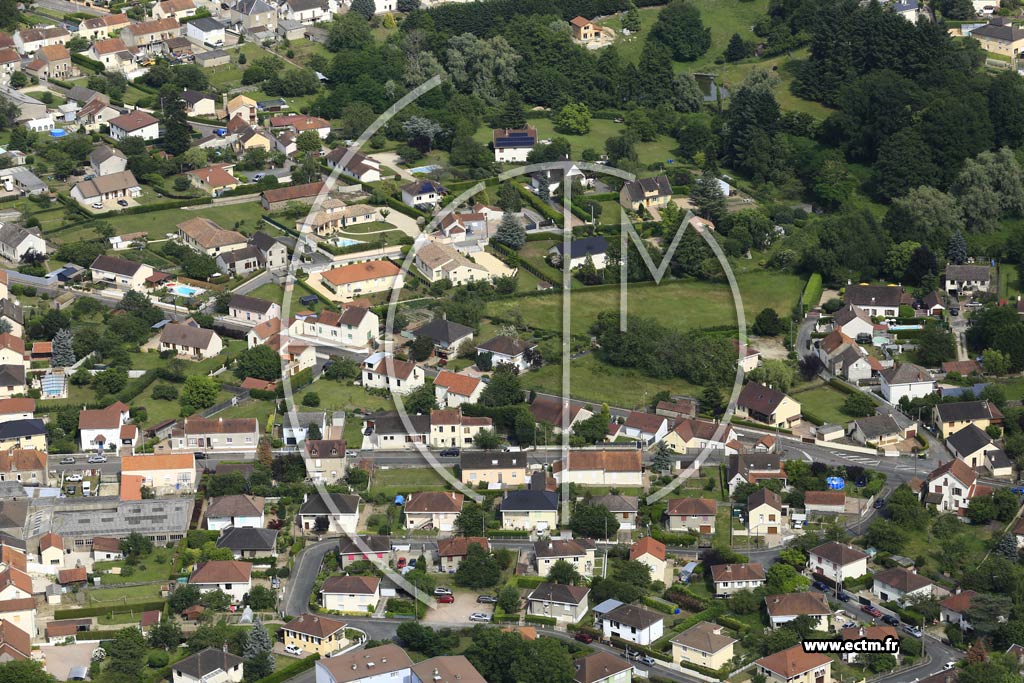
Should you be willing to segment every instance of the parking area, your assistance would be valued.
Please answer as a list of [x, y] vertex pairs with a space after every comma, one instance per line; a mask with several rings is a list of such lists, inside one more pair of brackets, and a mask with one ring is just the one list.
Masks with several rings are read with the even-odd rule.
[[470, 615], [478, 612], [493, 616], [494, 605], [477, 603], [477, 593], [454, 589], [455, 603], [438, 603], [435, 609], [428, 610], [426, 615], [422, 621], [428, 623], [432, 622], [453, 623], [463, 622], [470, 626]]
[[44, 668], [58, 680], [63, 681], [68, 680], [70, 670], [75, 667], [83, 667], [88, 668], [91, 662], [91, 654], [99, 643], [78, 643], [74, 644], [58, 646], [54, 645], [43, 645], [39, 647], [44, 657]]

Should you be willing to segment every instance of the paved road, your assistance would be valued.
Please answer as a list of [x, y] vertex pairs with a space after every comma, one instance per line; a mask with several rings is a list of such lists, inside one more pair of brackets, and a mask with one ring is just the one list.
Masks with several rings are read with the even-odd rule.
[[279, 608], [288, 616], [298, 616], [308, 611], [308, 601], [323, 559], [329, 550], [338, 547], [338, 538], [333, 538], [319, 542], [309, 544], [297, 555], [289, 578], [286, 584]]

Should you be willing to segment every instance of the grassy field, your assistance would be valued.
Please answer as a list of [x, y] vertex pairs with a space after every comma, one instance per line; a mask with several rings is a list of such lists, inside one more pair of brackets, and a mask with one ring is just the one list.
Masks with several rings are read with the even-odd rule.
[[[154, 553], [141, 560], [128, 577], [116, 574], [102, 574], [102, 585], [115, 585], [119, 584], [166, 580], [170, 576], [171, 568], [171, 556], [169, 551], [165, 551], [158, 556]], [[111, 562], [98, 562], [94, 564], [94, 571], [97, 573], [117, 567], [124, 569], [125, 561], [113, 561]]]
[[127, 586], [115, 588], [92, 589], [87, 591], [87, 599], [90, 606], [110, 605], [144, 601], [160, 597], [160, 584], [155, 583], [138, 586]]
[[1005, 263], [1000, 263], [998, 268], [999, 276], [999, 297], [1005, 299], [1014, 299], [1022, 292], [1022, 285], [1018, 269], [1016, 265]]
[[[657, 286], [647, 283], [630, 286], [628, 302], [631, 310], [641, 315], [654, 317], [663, 324], [682, 330], [737, 324], [732, 294], [728, 285], [694, 281], [669, 281]], [[736, 274], [748, 326], [752, 324], [757, 313], [766, 307], [772, 307], [781, 315], [786, 316], [803, 290], [803, 281], [797, 276], [765, 271]], [[505, 300], [490, 303], [485, 311], [489, 315], [507, 315], [513, 310], [518, 310], [526, 324], [536, 328], [553, 331], [560, 331], [562, 297], [555, 294], [522, 300]], [[619, 291], [617, 287], [574, 289], [571, 301], [573, 315], [572, 334], [585, 334], [600, 312], [619, 309]]]
[[368, 495], [372, 496], [383, 493], [389, 497], [400, 494], [406, 495], [412, 492], [445, 490], [446, 482], [433, 468], [403, 468], [399, 469], [382, 469], [375, 472], [371, 480]]
[[550, 283], [559, 283], [563, 280], [561, 271], [549, 265], [545, 260], [548, 250], [552, 247], [561, 242], [560, 238], [551, 240], [535, 241], [526, 242], [524, 246], [518, 253], [521, 260], [526, 260], [542, 272]]
[[204, 70], [207, 74], [212, 86], [235, 85], [240, 84], [243, 72], [245, 67], [238, 64], [239, 54], [246, 54], [247, 63], [251, 63], [255, 59], [270, 54], [258, 44], [246, 42], [238, 47], [228, 50], [231, 58], [231, 64], [210, 68]]
[[295, 404], [300, 406], [305, 395], [312, 392], [320, 396], [320, 409], [331, 410], [343, 410], [350, 411], [360, 408], [371, 411], [392, 410], [393, 406], [392, 402], [388, 399], [370, 394], [360, 387], [347, 383], [326, 379], [314, 383], [294, 395]]
[[[674, 394], [699, 396], [701, 388], [679, 379], [657, 379], [649, 377], [636, 370], [609, 366], [591, 354], [572, 360], [568, 394], [574, 398], [625, 407], [642, 408], [648, 404], [652, 396], [660, 391], [667, 390]], [[562, 394], [562, 365], [546, 365], [540, 369], [523, 374], [521, 378], [523, 388], [558, 395]]]
[[846, 394], [820, 381], [816, 381], [809, 384], [807, 388], [799, 387], [791, 393], [792, 397], [817, 417], [829, 423], [843, 425], [853, 419], [841, 411], [841, 407], [846, 399]]

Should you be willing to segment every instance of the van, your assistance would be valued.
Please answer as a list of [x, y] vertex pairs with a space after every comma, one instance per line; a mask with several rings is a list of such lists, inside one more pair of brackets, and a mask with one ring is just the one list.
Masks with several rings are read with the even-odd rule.
[[82, 492], [83, 496], [87, 496], [91, 495], [91, 482], [85, 479], [82, 483]]

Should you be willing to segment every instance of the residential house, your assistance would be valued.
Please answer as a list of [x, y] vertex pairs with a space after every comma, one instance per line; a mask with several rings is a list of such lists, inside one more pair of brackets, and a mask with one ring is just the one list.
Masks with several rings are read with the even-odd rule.
[[263, 232], [256, 232], [249, 238], [248, 243], [259, 250], [262, 262], [265, 268], [271, 271], [278, 271], [287, 268], [288, 264], [288, 250], [286, 245], [281, 241]]
[[475, 438], [480, 431], [486, 429], [493, 429], [492, 419], [488, 417], [475, 417], [463, 415], [460, 408], [448, 408], [431, 410], [431, 427], [429, 443], [430, 447], [438, 449], [453, 447], [468, 448], [473, 446]]
[[657, 208], [665, 207], [671, 199], [672, 193], [671, 183], [666, 175], [660, 175], [655, 177], [645, 178], [626, 182], [620, 191], [620, 202], [624, 207], [633, 211], [639, 211], [642, 206], [644, 209]]
[[848, 580], [862, 577], [867, 571], [867, 555], [850, 545], [830, 541], [810, 550], [808, 554], [807, 567], [811, 572], [834, 584], [841, 585]]
[[27, 632], [13, 623], [6, 620], [0, 620], [0, 664], [15, 661], [21, 661], [28, 660], [32, 655], [32, 636]]
[[0, 454], [0, 482], [13, 481], [28, 485], [44, 486], [48, 484], [47, 454], [42, 450], [31, 448], [15, 448]]
[[803, 592], [765, 596], [765, 604], [771, 627], [775, 629], [802, 616], [808, 616], [815, 620], [815, 631], [828, 631], [832, 610], [824, 594], [816, 591]]
[[941, 465], [929, 474], [922, 488], [923, 502], [934, 505], [942, 512], [954, 512], [963, 518], [971, 500], [976, 497], [991, 494], [991, 488], [977, 483], [977, 473], [961, 460], [956, 458]]
[[770, 453], [738, 453], [729, 456], [728, 481], [730, 493], [741, 483], [756, 484], [764, 480], [779, 480], [784, 487], [787, 481], [782, 458], [778, 454]]
[[204, 217], [196, 217], [177, 224], [177, 238], [185, 245], [196, 251], [211, 256], [216, 256], [221, 253], [245, 248], [247, 244], [246, 238], [238, 232], [221, 228], [216, 222]]
[[783, 520], [783, 508], [779, 494], [766, 487], [762, 487], [748, 497], [746, 510], [747, 516], [747, 529], [749, 534], [757, 537], [766, 536], [774, 536], [781, 533]]
[[653, 581], [665, 580], [668, 564], [665, 544], [648, 535], [633, 544], [630, 549], [629, 559], [643, 564], [650, 568], [650, 574]]
[[21, 263], [23, 258], [28, 254], [36, 254], [45, 255], [48, 251], [45, 240], [40, 236], [38, 228], [27, 229], [17, 223], [5, 223], [0, 226], [0, 257], [14, 263]]
[[260, 323], [273, 318], [281, 318], [281, 312], [280, 305], [275, 302], [239, 294], [232, 294], [229, 303], [228, 317], [241, 321]]
[[868, 285], [851, 285], [846, 288], [844, 296], [844, 303], [857, 307], [870, 317], [893, 317], [899, 314], [899, 307], [903, 302], [910, 303], [910, 299], [905, 293], [902, 287], [894, 286]]
[[96, 176], [104, 176], [124, 172], [127, 168], [127, 157], [120, 150], [105, 144], [100, 144], [92, 150], [89, 156], [90, 166], [92, 173]]
[[462, 483], [475, 487], [481, 482], [513, 487], [520, 486], [528, 483], [527, 474], [527, 457], [525, 453], [519, 452], [484, 451], [467, 451], [460, 453], [460, 470]]
[[185, 89], [180, 98], [185, 102], [187, 114], [194, 117], [199, 117], [214, 118], [216, 115], [216, 101], [212, 95], [198, 91]]
[[881, 414], [857, 419], [851, 423], [850, 436], [855, 442], [865, 445], [883, 446], [898, 443], [915, 434], [916, 428], [902, 428], [890, 414]]
[[88, 40], [93, 41], [100, 39], [113, 37], [121, 31], [125, 29], [131, 24], [131, 20], [124, 14], [111, 14], [98, 17], [83, 20], [79, 25], [78, 35]]
[[243, 680], [244, 660], [240, 657], [232, 654], [223, 649], [209, 647], [197, 653], [178, 661], [171, 666], [171, 683], [239, 683]]
[[84, 206], [95, 208], [97, 204], [106, 204], [106, 202], [136, 198], [141, 195], [141, 187], [131, 171], [128, 170], [99, 176], [77, 183], [71, 190], [71, 197]]
[[154, 274], [153, 268], [146, 264], [110, 256], [100, 255], [93, 262], [90, 267], [93, 282], [104, 282], [112, 284], [121, 289], [130, 290], [141, 292], [145, 290], [146, 280]]
[[261, 204], [264, 210], [274, 212], [286, 209], [289, 203], [295, 203], [312, 206], [324, 190], [325, 184], [322, 180], [316, 182], [264, 190], [260, 195]]
[[[945, 267], [944, 280], [944, 290], [951, 295], [961, 296], [966, 293], [983, 292], [989, 292], [991, 285], [991, 273], [989, 265], [956, 265], [950, 264]], [[975, 33], [982, 29], [976, 29]]]
[[[150, 114], [140, 109], [135, 109], [130, 112], [109, 120], [110, 136], [115, 140], [120, 141], [130, 137], [138, 137], [147, 141], [159, 139], [159, 121]], [[136, 24], [132, 27], [140, 25]]]
[[236, 561], [247, 558], [274, 557], [277, 553], [277, 541], [278, 531], [274, 529], [242, 527], [231, 527], [224, 530], [216, 542], [216, 547], [230, 549]]
[[109, 125], [110, 121], [122, 115], [122, 110], [110, 104], [105, 95], [97, 94], [80, 108], [76, 115], [76, 122], [87, 132], [92, 133], [99, 132], [102, 126]]
[[272, 116], [269, 120], [269, 127], [273, 129], [286, 128], [297, 135], [309, 131], [315, 131], [323, 141], [329, 136], [331, 128], [329, 121], [318, 117], [298, 114], [290, 114], [281, 116]]
[[164, 41], [182, 36], [183, 32], [183, 27], [177, 19], [167, 17], [160, 19], [155, 19], [131, 24], [126, 30], [121, 32], [120, 36], [127, 46], [151, 53], [161, 53], [165, 50]]
[[743, 386], [737, 401], [736, 412], [737, 417], [758, 421], [778, 428], [791, 428], [800, 424], [801, 420], [800, 404], [782, 392], [755, 382], [749, 382]]
[[672, 650], [672, 661], [677, 664], [691, 664], [714, 670], [719, 670], [726, 666], [733, 657], [733, 647], [737, 640], [726, 635], [721, 625], [705, 621], [701, 621], [670, 639]]
[[341, 172], [361, 182], [367, 183], [381, 181], [380, 166], [378, 161], [356, 150], [344, 147], [337, 147], [327, 154], [325, 159], [329, 167], [333, 169], [341, 165]]
[[[319, 534], [336, 534], [340, 533], [355, 534], [358, 523], [360, 499], [358, 495], [350, 494], [331, 493], [326, 497], [322, 494], [306, 495], [303, 503], [300, 507], [297, 514], [297, 521], [301, 529], [310, 533], [315, 532]], [[326, 518], [327, 528], [323, 531], [317, 531], [317, 522], [319, 518], [321, 526]]]
[[490, 281], [494, 276], [484, 267], [477, 264], [459, 252], [450, 245], [432, 241], [426, 241], [416, 250], [414, 264], [419, 272], [431, 283], [446, 280], [454, 286], [460, 286], [470, 282]]
[[305, 613], [298, 617], [288, 622], [281, 628], [281, 632], [285, 647], [299, 647], [305, 655], [319, 654], [321, 658], [326, 658], [334, 653], [347, 647], [349, 641], [346, 637], [347, 623], [322, 615]]
[[969, 426], [956, 432], [946, 440], [946, 445], [956, 458], [960, 459], [973, 469], [987, 469], [992, 472], [992, 476], [1010, 476], [1013, 471], [1013, 464], [1005, 453], [989, 436], [986, 432], [974, 425]]
[[323, 608], [330, 611], [350, 613], [364, 613], [371, 612], [381, 598], [379, 578], [367, 576], [330, 576], [324, 581], [320, 594]]
[[883, 397], [890, 403], [896, 405], [904, 396], [908, 399], [921, 398], [935, 392], [936, 388], [936, 383], [933, 377], [926, 369], [911, 363], [902, 363], [886, 370], [881, 373], [881, 389]]
[[503, 530], [530, 530], [545, 531], [555, 529], [558, 525], [558, 494], [552, 491], [540, 490], [514, 490], [506, 493], [500, 504], [500, 510]]
[[986, 430], [990, 425], [1001, 426], [1003, 421], [1003, 415], [996, 405], [986, 400], [977, 400], [952, 403], [938, 403], [933, 410], [933, 421], [942, 439], [947, 439], [955, 433], [971, 425], [975, 426], [982, 430]]
[[727, 424], [700, 419], [684, 418], [677, 420], [673, 429], [665, 437], [663, 442], [675, 452], [680, 453], [700, 452], [709, 449], [713, 451], [719, 451], [731, 454], [736, 452], [729, 444], [738, 440], [738, 436], [734, 428]]
[[358, 204], [350, 205], [339, 199], [328, 198], [319, 205], [318, 210], [305, 216], [297, 225], [300, 232], [310, 232], [318, 236], [328, 236], [340, 230], [381, 221], [381, 216], [378, 208], [367, 204]]
[[472, 342], [475, 331], [470, 327], [449, 321], [445, 318], [436, 318], [416, 329], [414, 333], [416, 338], [427, 337], [433, 340], [436, 353], [441, 357], [446, 358], [452, 357], [457, 354], [462, 345]]
[[636, 528], [638, 505], [638, 496], [626, 496], [614, 493], [591, 497], [591, 505], [604, 507], [615, 516], [619, 523], [619, 530], [632, 530]]
[[40, 538], [38, 547], [40, 564], [50, 566], [59, 566], [63, 565], [65, 552], [64, 540], [58, 535], [52, 532], [48, 532]]
[[359, 649], [328, 658], [322, 658], [315, 662], [315, 683], [383, 683], [388, 680], [397, 683], [423, 683], [412, 678], [412, 661], [406, 651], [395, 644], [390, 643], [367, 649]]
[[588, 577], [592, 576], [595, 562], [595, 552], [596, 544], [588, 539], [548, 539], [534, 542], [534, 549], [537, 573], [542, 577], [546, 577], [556, 562], [561, 561], [569, 562], [580, 576]]
[[186, 24], [186, 36], [194, 40], [203, 45], [219, 47], [224, 45], [226, 36], [225, 25], [215, 19], [208, 17], [202, 17], [191, 21]]
[[593, 413], [582, 406], [570, 401], [564, 402], [557, 397], [537, 395], [530, 405], [530, 412], [536, 422], [550, 427], [555, 434], [560, 434], [567, 424], [570, 434], [575, 425], [592, 417]]
[[[0, 399], [0, 423], [16, 420], [29, 419], [33, 419], [36, 404], [35, 400], [30, 398], [11, 398], [9, 399]], [[21, 349], [24, 350], [24, 344], [21, 340], [9, 334], [2, 334], [0, 337], [0, 343], [9, 344], [15, 340], [21, 343]], [[3, 364], [7, 364], [6, 360]]]
[[531, 365], [532, 354], [536, 344], [505, 335], [499, 335], [476, 347], [477, 354], [490, 354], [492, 367], [505, 363], [513, 365], [521, 372], [526, 371]]
[[343, 569], [352, 563], [367, 560], [381, 566], [387, 566], [393, 559], [391, 540], [390, 536], [374, 535], [360, 535], [354, 537], [350, 535], [340, 537], [339, 558]]
[[755, 662], [756, 672], [763, 676], [770, 683], [831, 683], [831, 670], [832, 660], [824, 654], [805, 652], [802, 645], [796, 645], [787, 649], [759, 659]]
[[320, 482], [327, 484], [335, 484], [345, 473], [346, 442], [342, 440], [316, 440], [306, 438], [303, 442], [303, 457], [308, 477], [315, 483]]
[[418, 443], [426, 446], [429, 440], [430, 422], [430, 415], [414, 415], [408, 416], [404, 419], [395, 411], [364, 416], [364, 430], [370, 430], [369, 443], [371, 448], [386, 448], [390, 449], [401, 448], [415, 448]]
[[938, 292], [932, 291], [927, 294], [923, 297], [922, 302], [924, 309], [928, 315], [939, 317], [945, 312], [946, 308], [944, 304], [942, 296]]
[[939, 602], [940, 610], [940, 623], [947, 623], [957, 625], [964, 631], [971, 629], [971, 625], [966, 618], [966, 613], [970, 608], [974, 597], [979, 594], [973, 590], [962, 590], [943, 599]]
[[330, 3], [326, 0], [286, 0], [279, 8], [279, 19], [292, 21], [307, 25], [312, 25], [318, 22], [330, 19], [331, 15]]
[[365, 306], [352, 304], [343, 307], [340, 313], [329, 310], [323, 310], [315, 316], [307, 316], [302, 320], [297, 319], [290, 328], [293, 334], [309, 337], [314, 337], [317, 341], [329, 343], [334, 346], [339, 346], [364, 351], [373, 346], [378, 336], [380, 325], [379, 317]]
[[824, 491], [805, 491], [804, 504], [805, 512], [808, 516], [816, 514], [823, 515], [830, 515], [843, 514], [846, 510], [846, 495], [844, 491], [828, 490]]
[[222, 452], [243, 454], [250, 453], [255, 454], [259, 439], [259, 421], [255, 418], [205, 418], [198, 416], [192, 416], [184, 419], [180, 425], [172, 431], [168, 444], [173, 449], [179, 451], [187, 450], [192, 451], [201, 450], [208, 453]]
[[124, 558], [124, 554], [120, 546], [120, 540], [116, 538], [106, 537], [96, 537], [92, 540], [91, 553], [93, 561], [104, 561], [119, 560]]
[[21, 29], [13, 34], [14, 45], [20, 54], [32, 54], [46, 46], [65, 45], [71, 37], [67, 29], [63, 27], [48, 26], [48, 27]]
[[[0, 365], [27, 365], [34, 359], [32, 353], [26, 352], [24, 340], [10, 333], [2, 333], [0, 337]], [[13, 399], [0, 399], [0, 421], [5, 421], [11, 419], [32, 419], [35, 409], [35, 400], [30, 398], [22, 399]], [[33, 347], [41, 343], [35, 342]]]
[[674, 532], [689, 531], [703, 535], [714, 534], [717, 511], [717, 504], [713, 499], [695, 498], [681, 498], [679, 499], [669, 499], [666, 511], [669, 529]]
[[589, 655], [575, 659], [574, 664], [575, 668], [574, 683], [633, 683], [634, 666], [622, 659], [607, 652], [598, 651]]
[[50, 79], [63, 80], [73, 76], [73, 70], [70, 53], [67, 48], [62, 45], [48, 45], [40, 48], [35, 54], [35, 58], [24, 66], [26, 72], [44, 81]]
[[385, 260], [373, 260], [368, 262], [356, 263], [337, 267], [319, 273], [319, 283], [328, 293], [328, 298], [333, 301], [347, 302], [359, 297], [380, 292], [388, 292], [401, 285], [403, 280], [400, 269], [392, 262]]
[[211, 499], [205, 513], [207, 528], [212, 531], [221, 531], [227, 528], [263, 528], [265, 519], [264, 514], [265, 501], [263, 497], [244, 494], [220, 496]]
[[122, 459], [121, 467], [122, 475], [140, 476], [142, 485], [159, 494], [189, 493], [195, 490], [196, 474], [194, 453], [184, 453], [147, 455], [140, 455]]
[[577, 623], [581, 621], [587, 612], [590, 589], [584, 586], [573, 586], [561, 584], [541, 583], [527, 597], [527, 614], [531, 615], [555, 618], [557, 622], [568, 623]]
[[[238, 95], [228, 101], [225, 107], [226, 117], [229, 122], [237, 119], [249, 126], [256, 126], [258, 123], [258, 107], [256, 101], [244, 95]], [[254, 0], [244, 0], [245, 5], [251, 4]]]
[[594, 608], [595, 627], [601, 630], [606, 639], [616, 638], [647, 647], [663, 636], [664, 630], [663, 615], [636, 605], [624, 604], [616, 600], [608, 600]]
[[362, 385], [367, 388], [385, 389], [394, 393], [404, 395], [424, 385], [424, 370], [413, 362], [396, 359], [390, 354], [382, 352], [377, 352], [364, 359], [362, 366]]
[[[840, 630], [840, 640], [844, 642], [869, 640], [883, 642], [889, 640], [896, 641], [900, 638], [897, 631], [893, 626], [887, 625], [859, 625], [854, 627], [844, 628]], [[859, 653], [853, 651], [841, 653], [840, 657], [843, 661], [850, 663], [857, 662]], [[897, 652], [896, 657], [900, 661], [900, 656]]]
[[868, 357], [854, 341], [840, 330], [836, 329], [817, 342], [818, 357], [825, 369], [829, 372], [853, 382], [870, 378], [873, 371], [873, 366]]
[[847, 303], [844, 307], [835, 312], [832, 317], [833, 329], [838, 331], [850, 338], [855, 340], [861, 335], [873, 336], [874, 326], [868, 314], [858, 306]]
[[895, 602], [903, 604], [908, 596], [929, 596], [933, 595], [934, 584], [928, 579], [911, 570], [900, 567], [895, 567], [873, 574], [872, 594], [884, 602]]
[[730, 595], [743, 590], [754, 590], [765, 584], [766, 577], [763, 565], [756, 563], [745, 563], [741, 564], [732, 564], [712, 565], [711, 570], [715, 595]]
[[522, 128], [513, 129], [505, 128], [492, 130], [492, 142], [494, 153], [494, 162], [499, 163], [525, 163], [529, 154], [537, 144], [538, 137], [536, 128], [529, 126]]
[[232, 174], [233, 164], [218, 163], [199, 169], [191, 170], [186, 174], [193, 186], [215, 196], [219, 195], [223, 192], [235, 189], [241, 183]]
[[22, 70], [22, 58], [14, 48], [8, 47], [0, 48], [0, 74], [9, 76], [15, 72]]
[[473, 545], [479, 546], [486, 552], [490, 551], [488, 540], [482, 537], [453, 536], [449, 538], [438, 539], [437, 544], [440, 569], [443, 573], [454, 573], [459, 567], [463, 559], [468, 556], [469, 547]]
[[617, 432], [618, 436], [638, 440], [646, 446], [650, 446], [662, 440], [668, 432], [669, 427], [667, 418], [651, 413], [635, 411], [630, 411], [627, 415], [624, 422]]
[[611, 37], [610, 29], [605, 28], [596, 23], [581, 16], [577, 16], [569, 22], [573, 41], [580, 45], [599, 44], [603, 43]]
[[170, 17], [180, 20], [189, 17], [195, 16], [196, 12], [196, 6], [193, 0], [164, 0], [155, 4], [151, 11], [153, 19], [162, 19]]
[[980, 42], [983, 50], [1016, 59], [1024, 48], [1024, 31], [1014, 25], [1011, 17], [991, 17], [988, 23], [980, 26], [970, 31], [969, 35]]
[[[570, 243], [569, 250], [569, 269], [573, 270], [582, 266], [589, 260], [597, 270], [602, 270], [606, 267], [607, 239], [602, 236], [593, 236], [575, 240]], [[547, 253], [551, 255], [554, 265], [561, 267], [565, 260], [564, 253], [565, 245], [560, 242], [550, 248]]]
[[572, 483], [580, 485], [620, 487], [642, 487], [642, 472], [641, 451], [631, 449], [620, 449], [618, 450], [570, 450], [564, 461], [556, 461], [553, 466], [554, 477], [561, 484]]
[[[117, 402], [105, 408], [80, 411], [78, 424], [79, 430], [79, 441], [82, 451], [111, 450], [118, 450], [120, 443], [121, 427], [128, 425], [130, 418], [130, 409], [125, 403]], [[129, 455], [135, 454], [130, 451]]]
[[159, 349], [161, 353], [172, 351], [180, 357], [196, 360], [208, 359], [220, 354], [223, 349], [223, 343], [219, 335], [212, 330], [199, 327], [194, 324], [170, 322], [161, 329], [159, 340]]
[[233, 560], [210, 560], [199, 564], [188, 580], [188, 584], [197, 586], [201, 593], [219, 590], [229, 595], [234, 603], [241, 603], [245, 595], [251, 589], [251, 579], [252, 563]]
[[[26, 420], [12, 420], [0, 423], [0, 453], [12, 449], [32, 449], [45, 452], [47, 448], [47, 433], [45, 423], [40, 419], [30, 419]], [[24, 393], [26, 391], [23, 366], [0, 366], [0, 394]]]
[[406, 184], [401, 187], [402, 201], [406, 204], [417, 208], [421, 207], [434, 208], [448, 192], [442, 185], [434, 181], [421, 179]]
[[405, 529], [436, 529], [442, 532], [449, 532], [453, 530], [455, 519], [461, 511], [464, 503], [464, 497], [462, 493], [433, 491], [412, 493], [408, 498], [404, 506], [405, 518]]
[[134, 54], [121, 38], [106, 38], [94, 42], [86, 52], [87, 57], [104, 64], [106, 71], [123, 73], [133, 71], [135, 64]]

